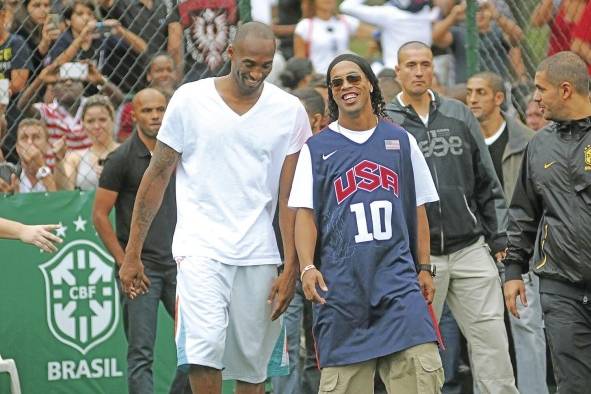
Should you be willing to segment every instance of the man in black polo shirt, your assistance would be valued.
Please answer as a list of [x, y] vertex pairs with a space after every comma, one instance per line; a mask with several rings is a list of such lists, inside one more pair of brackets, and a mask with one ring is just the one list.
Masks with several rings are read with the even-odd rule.
[[[145, 272], [150, 281], [150, 291], [133, 299], [122, 296], [124, 328], [128, 342], [128, 386], [130, 393], [149, 394], [154, 392], [153, 387], [152, 365], [159, 304], [161, 300], [168, 313], [173, 317], [176, 294], [176, 265], [172, 255], [172, 239], [176, 222], [175, 182], [173, 177], [167, 187], [162, 204], [148, 232], [141, 256]], [[93, 221], [99, 235], [107, 248], [113, 256], [118, 266], [122, 264], [129, 233], [133, 208], [137, 191], [143, 175], [149, 164], [166, 105], [166, 97], [156, 89], [145, 89], [136, 94], [133, 100], [133, 117], [136, 124], [135, 133], [107, 157], [99, 182], [93, 212]], [[187, 375], [177, 371], [170, 393], [190, 392]], [[116, 233], [107, 217], [114, 206], [116, 215]]]

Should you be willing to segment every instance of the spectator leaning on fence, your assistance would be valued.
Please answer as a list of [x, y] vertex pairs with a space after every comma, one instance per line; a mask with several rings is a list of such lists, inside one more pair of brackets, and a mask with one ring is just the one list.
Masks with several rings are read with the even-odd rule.
[[47, 129], [43, 123], [36, 119], [26, 118], [20, 121], [17, 130], [17, 139], [16, 150], [22, 170], [19, 181], [15, 184], [16, 188], [13, 192], [27, 193], [30, 192], [37, 192], [56, 191], [57, 188], [53, 172], [46, 163], [46, 154], [50, 148], [49, 137]]
[[[80, 151], [89, 148], [92, 143], [82, 128], [80, 115], [81, 103], [86, 99], [82, 96], [87, 86], [100, 87], [103, 94], [108, 97], [115, 107], [123, 101], [123, 95], [119, 88], [112, 83], [103, 75], [97, 69], [92, 63], [88, 63], [88, 76], [85, 81], [78, 78], [61, 78], [59, 68], [56, 63], [45, 68], [23, 93], [18, 103], [18, 107], [22, 112], [39, 116], [46, 123], [49, 130], [51, 143], [55, 143], [64, 137], [68, 151]], [[50, 102], [43, 101], [34, 103], [39, 94], [47, 89], [51, 89]]]
[[30, 60], [32, 73], [35, 75], [41, 71], [42, 63], [49, 50], [61, 33], [61, 16], [53, 13], [50, 17], [51, 9], [51, 0], [24, 0], [23, 5], [26, 12], [24, 21], [16, 21], [21, 23], [14, 26], [14, 31], [25, 39], [26, 44], [32, 52]]
[[[523, 32], [513, 20], [498, 11], [492, 2], [488, 1], [481, 4], [477, 13], [477, 26], [479, 33], [479, 46], [480, 64], [478, 68], [482, 71], [487, 70], [495, 72], [510, 81], [524, 75], [515, 75], [515, 68], [512, 64], [509, 54], [513, 46], [518, 44], [523, 36]], [[433, 32], [433, 44], [440, 48], [450, 48], [455, 59], [455, 83], [462, 83], [467, 81], [467, 55], [465, 47], [467, 38], [465, 22], [466, 3], [461, 3], [454, 6], [446, 17], [434, 25]], [[522, 73], [524, 70], [519, 69]]]
[[132, 32], [145, 41], [148, 46], [146, 56], [151, 56], [164, 51], [168, 52], [173, 58], [180, 76], [183, 76], [183, 43], [183, 33], [179, 15], [177, 1], [169, 0], [98, 0], [102, 16], [106, 19], [117, 19]]
[[98, 22], [96, 16], [96, 3], [91, 0], [75, 0], [64, 10], [64, 17], [68, 28], [58, 39], [44, 60], [45, 64], [54, 63], [61, 65], [70, 62], [76, 62], [84, 59], [93, 60], [98, 69], [124, 90], [131, 90], [137, 78], [130, 72], [137, 60], [137, 56], [141, 54], [148, 48], [145, 41], [124, 27], [118, 20], [110, 19]]
[[90, 148], [79, 155], [68, 155], [65, 160], [64, 167], [72, 169], [72, 173], [65, 177], [66, 174], [58, 174], [58, 183], [61, 189], [71, 190], [75, 188], [82, 190], [94, 190], [98, 185], [99, 177], [103, 167], [103, 163], [107, 155], [119, 145], [114, 140], [114, 128], [115, 112], [112, 105], [107, 97], [100, 95], [95, 95], [86, 99], [82, 105], [81, 110], [81, 118], [83, 128], [86, 134], [92, 142]]
[[[120, 103], [123, 96], [120, 90], [101, 75], [93, 64], [88, 63], [88, 77], [86, 81], [72, 78], [63, 79], [58, 76], [59, 70], [55, 64], [47, 66], [22, 95], [19, 105], [22, 111], [34, 114], [42, 119], [47, 127], [54, 154], [50, 154], [48, 158], [48, 165], [52, 167], [62, 162], [63, 157], [68, 158], [58, 171], [65, 171], [61, 175], [66, 179], [71, 177], [75, 169], [67, 164], [73, 162], [68, 157], [74, 155], [79, 155], [92, 146], [92, 142], [84, 130], [82, 125], [81, 112], [83, 100], [84, 82], [94, 86], [100, 86], [105, 94], [110, 93], [111, 101], [116, 105]], [[52, 102], [40, 102], [30, 105], [38, 91], [51, 85]]]

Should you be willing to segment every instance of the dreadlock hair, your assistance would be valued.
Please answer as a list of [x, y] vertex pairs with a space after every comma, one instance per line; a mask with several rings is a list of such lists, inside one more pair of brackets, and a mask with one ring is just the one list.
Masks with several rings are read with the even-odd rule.
[[334, 121], [338, 119], [339, 112], [338, 107], [333, 97], [332, 92], [330, 75], [333, 68], [339, 63], [345, 61], [349, 61], [355, 63], [361, 70], [372, 86], [373, 90], [370, 95], [371, 103], [374, 114], [380, 118], [390, 119], [389, 117], [384, 111], [385, 104], [378, 84], [378, 80], [367, 61], [361, 57], [353, 54], [342, 54], [333, 59], [328, 68], [326, 76], [326, 82], [328, 87], [328, 104], [331, 121]]

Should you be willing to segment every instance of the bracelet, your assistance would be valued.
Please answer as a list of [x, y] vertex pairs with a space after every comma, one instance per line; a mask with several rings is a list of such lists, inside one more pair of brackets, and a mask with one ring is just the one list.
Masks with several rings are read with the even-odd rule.
[[313, 269], [316, 269], [315, 265], [312, 264], [305, 266], [301, 273], [300, 277], [300, 281], [303, 281], [303, 277], [306, 272]]

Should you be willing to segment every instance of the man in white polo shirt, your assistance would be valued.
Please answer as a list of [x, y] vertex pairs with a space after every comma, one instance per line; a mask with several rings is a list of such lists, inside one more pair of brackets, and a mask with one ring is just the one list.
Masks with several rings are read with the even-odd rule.
[[[173, 242], [173, 253], [178, 265], [176, 333], [178, 365], [190, 365], [190, 379], [193, 393], [221, 393], [221, 377], [237, 380], [237, 394], [262, 393], [269, 359], [280, 331], [279, 316], [287, 307], [294, 291], [297, 272], [293, 234], [295, 215], [286, 207], [299, 151], [311, 133], [306, 111], [297, 98], [264, 81], [271, 70], [275, 48], [275, 37], [266, 25], [252, 21], [240, 27], [228, 51], [231, 61], [230, 75], [219, 78], [210, 78], [182, 85], [172, 97], [164, 117], [151, 163], [144, 176], [137, 195], [125, 259], [120, 274], [124, 291], [132, 298], [150, 286], [139, 258], [143, 241], [170, 177], [176, 169], [177, 203], [177, 222]], [[280, 259], [272, 226], [277, 199], [279, 199], [279, 217], [284, 249], [284, 271], [277, 279], [277, 269]]]

